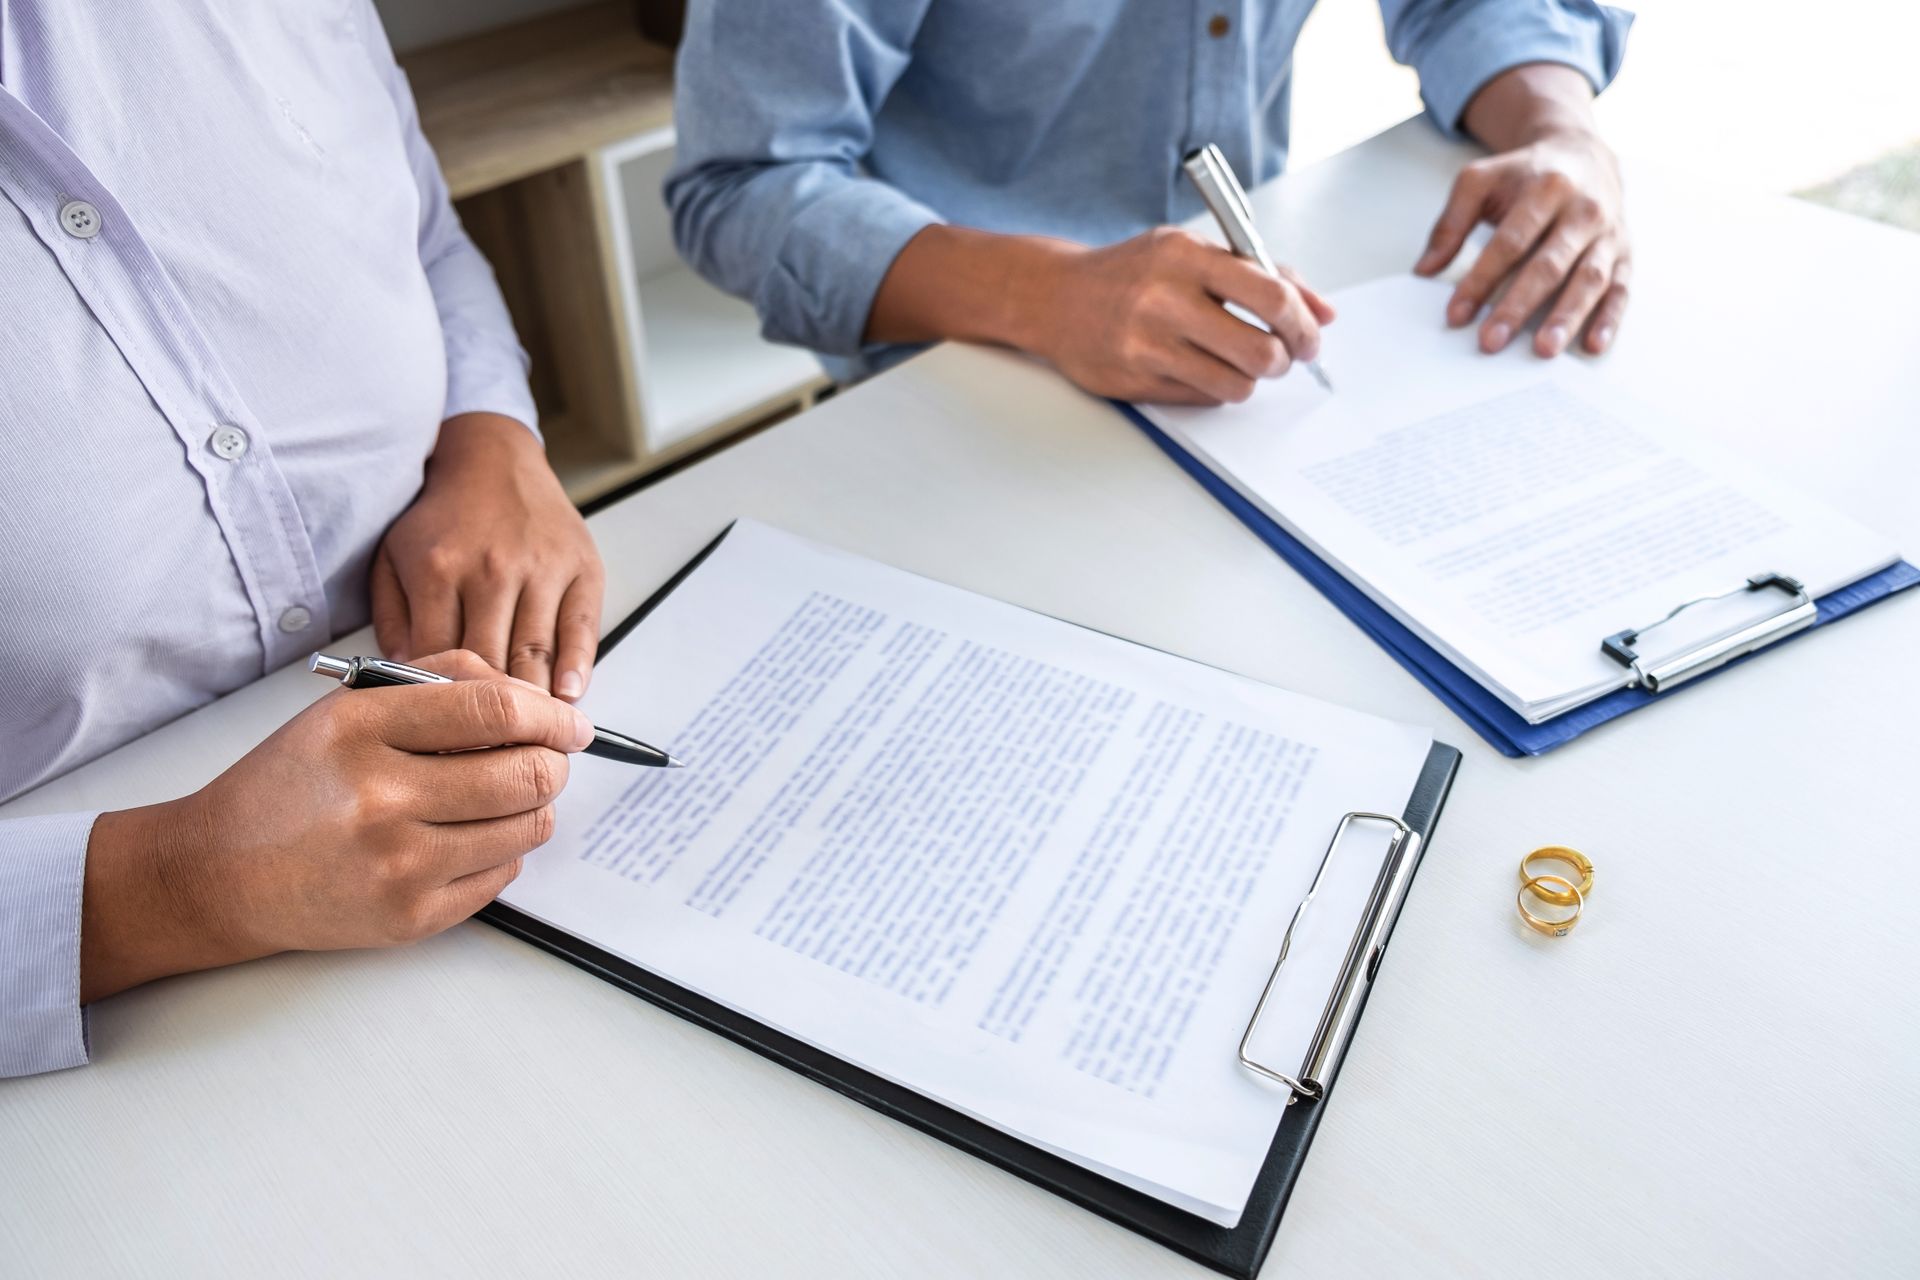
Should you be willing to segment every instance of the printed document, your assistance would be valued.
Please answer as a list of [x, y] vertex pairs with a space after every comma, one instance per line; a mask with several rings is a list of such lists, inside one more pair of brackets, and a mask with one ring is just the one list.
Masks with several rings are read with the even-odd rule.
[[[1652, 623], [1683, 602], [1725, 592], [1757, 574], [1778, 573], [1799, 579], [1817, 597], [1886, 567], [1900, 558], [1889, 540], [1793, 491], [1780, 477], [1712, 448], [1681, 423], [1625, 396], [1595, 363], [1573, 356], [1540, 361], [1523, 338], [1499, 356], [1480, 355], [1469, 331], [1449, 331], [1442, 322], [1449, 284], [1396, 276], [1333, 295], [1339, 314], [1324, 340], [1336, 393], [1294, 375], [1262, 385], [1247, 403], [1210, 409], [1142, 407], [1142, 412], [1383, 607], [1533, 723], [1628, 684], [1631, 673], [1601, 654], [1601, 638]], [[1670, 654], [1779, 610], [1787, 597], [1767, 591], [1742, 594], [1695, 612], [1644, 638], [1642, 656]]]
[[[1287, 1093], [1237, 1063], [1238, 1041], [1340, 817], [1349, 810], [1402, 811], [1432, 745], [1427, 732], [1340, 709], [742, 521], [601, 663], [583, 707], [598, 721], [655, 741], [687, 762], [682, 770], [650, 770], [576, 756], [554, 836], [501, 898], [505, 903], [819, 1048], [1094, 1170], [1227, 1226], [1238, 1219], [1284, 1110]], [[1291, 953], [1258, 1049], [1289, 1070], [1300, 1062], [1386, 850], [1387, 832], [1353, 827], [1336, 852], [1312, 912], [1330, 922]]]

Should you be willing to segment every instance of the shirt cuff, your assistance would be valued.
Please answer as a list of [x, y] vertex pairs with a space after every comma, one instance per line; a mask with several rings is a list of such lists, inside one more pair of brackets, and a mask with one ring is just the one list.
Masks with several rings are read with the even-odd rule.
[[79, 1001], [81, 916], [86, 854], [95, 812], [0, 820], [0, 1077], [24, 1075], [82, 1065], [89, 1060], [85, 1015]]
[[541, 439], [537, 411], [528, 383], [523, 355], [517, 351], [510, 355], [502, 352], [462, 352], [450, 349], [448, 353], [448, 382], [443, 421], [464, 413], [481, 412], [503, 415], [521, 423]]
[[1587, 0], [1546, 0], [1527, 4], [1480, 4], [1467, 10], [1436, 34], [1417, 60], [1423, 98], [1433, 119], [1449, 136], [1462, 136], [1461, 120], [1472, 97], [1494, 77], [1511, 68], [1530, 63], [1559, 63], [1585, 74], [1596, 94], [1604, 90], [1619, 70], [1633, 13]]
[[880, 283], [905, 245], [924, 228], [944, 221], [932, 210], [891, 187], [870, 179], [855, 179], [807, 205], [788, 227], [773, 265], [757, 291], [756, 304], [767, 340], [805, 346], [827, 355], [855, 356], [868, 349], [863, 338]]

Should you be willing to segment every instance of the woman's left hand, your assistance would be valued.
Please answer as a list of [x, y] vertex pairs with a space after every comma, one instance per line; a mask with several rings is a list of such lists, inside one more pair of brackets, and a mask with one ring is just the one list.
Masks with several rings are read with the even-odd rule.
[[491, 666], [571, 701], [584, 694], [597, 647], [604, 582], [602, 563], [584, 522], [561, 488], [537, 437], [520, 422], [495, 414], [469, 413], [445, 421], [428, 465], [423, 490], [384, 537], [371, 572], [372, 616], [380, 648], [396, 660], [463, 647], [478, 654]]

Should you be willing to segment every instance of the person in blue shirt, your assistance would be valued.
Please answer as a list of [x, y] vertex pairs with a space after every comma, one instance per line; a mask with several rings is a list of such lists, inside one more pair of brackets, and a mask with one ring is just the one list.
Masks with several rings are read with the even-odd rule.
[[[664, 187], [679, 251], [706, 279], [754, 304], [768, 339], [814, 348], [841, 377], [873, 372], [925, 342], [951, 338], [1008, 345], [1042, 356], [1091, 393], [1128, 399], [1198, 403], [1245, 400], [1256, 383], [1316, 354], [1330, 307], [1290, 269], [1276, 278], [1170, 226], [1202, 211], [1179, 168], [1189, 149], [1215, 142], [1249, 186], [1278, 174], [1287, 158], [1292, 47], [1314, 0], [1049, 0], [847, 0], [800, 6], [781, 0], [690, 0], [677, 74], [678, 160]], [[1631, 15], [1585, 0], [1379, 0], [1392, 55], [1418, 70], [1429, 115], [1446, 132], [1470, 134], [1492, 152], [1464, 168], [1414, 269], [1429, 276], [1446, 268], [1480, 221], [1498, 228], [1451, 296], [1447, 320], [1460, 327], [1479, 319], [1480, 348], [1499, 352], [1542, 310], [1533, 349], [1551, 357], [1577, 342], [1596, 354], [1611, 343], [1626, 303], [1630, 259], [1617, 162], [1597, 132], [1591, 101], [1617, 72]], [[1265, 321], [1271, 333], [1230, 314], [1228, 301]]]

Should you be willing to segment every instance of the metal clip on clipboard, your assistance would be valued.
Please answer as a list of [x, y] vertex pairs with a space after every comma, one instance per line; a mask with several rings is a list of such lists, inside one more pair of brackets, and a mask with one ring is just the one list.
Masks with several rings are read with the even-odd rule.
[[[1283, 938], [1278, 957], [1239, 1044], [1238, 1055], [1241, 1065], [1292, 1090], [1289, 1105], [1299, 1097], [1321, 1098], [1352, 1033], [1363, 997], [1375, 974], [1391, 928], [1417, 862], [1421, 843], [1420, 835], [1398, 818], [1379, 813], [1349, 812], [1338, 823], [1310, 889], [1297, 908]], [[1321, 888], [1335, 851], [1349, 826], [1358, 820], [1390, 824], [1394, 834], [1302, 1063], [1292, 1074], [1251, 1058], [1250, 1044], [1285, 963], [1296, 931]]]
[[[1813, 625], [1819, 615], [1816, 604], [1800, 581], [1777, 573], [1757, 574], [1735, 589], [1682, 603], [1653, 623], [1606, 637], [1602, 642], [1602, 652], [1634, 673], [1635, 684], [1657, 693], [1715, 669], [1739, 657]], [[1655, 663], [1636, 654], [1635, 647], [1644, 634], [1670, 621], [1695, 606], [1770, 587], [1777, 588], [1791, 597], [1779, 612], [1711, 638], [1698, 645]]]

